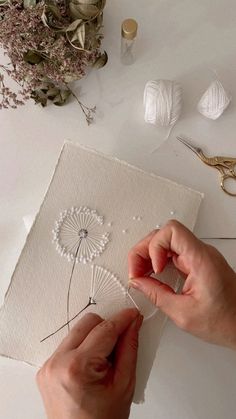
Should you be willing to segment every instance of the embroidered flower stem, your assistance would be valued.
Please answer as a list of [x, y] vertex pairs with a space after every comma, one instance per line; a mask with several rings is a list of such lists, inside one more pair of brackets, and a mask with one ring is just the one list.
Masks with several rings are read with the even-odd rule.
[[69, 318], [70, 306], [70, 294], [72, 282], [73, 275], [76, 263], [76, 258], [77, 258], [80, 247], [82, 241], [82, 237], [81, 236], [78, 246], [75, 256], [75, 257], [72, 268], [69, 283], [67, 297], [67, 315], [68, 329], [68, 333], [70, 330]]
[[40, 341], [40, 343], [42, 343], [48, 339], [56, 334], [71, 323], [73, 321], [83, 312], [89, 307], [92, 305], [96, 305], [96, 302], [91, 298], [89, 298], [89, 303], [79, 312], [71, 319], [68, 321], [54, 332], [49, 335]]
[[[98, 306], [109, 303], [113, 307], [117, 305], [117, 309], [121, 307], [127, 305], [125, 304], [127, 293], [126, 289], [121, 283], [116, 275], [100, 266], [92, 265], [92, 272], [90, 284], [89, 300], [88, 304], [71, 319], [67, 318], [67, 322], [60, 327], [54, 332], [49, 335], [41, 341], [41, 343], [45, 341], [56, 334], [60, 331], [67, 326], [89, 307], [92, 305], [98, 305]], [[86, 236], [86, 230], [80, 230], [79, 234]], [[67, 313], [69, 317], [69, 309]], [[71, 277], [71, 279], [73, 275], [73, 271]], [[78, 244], [77, 251], [79, 247]]]

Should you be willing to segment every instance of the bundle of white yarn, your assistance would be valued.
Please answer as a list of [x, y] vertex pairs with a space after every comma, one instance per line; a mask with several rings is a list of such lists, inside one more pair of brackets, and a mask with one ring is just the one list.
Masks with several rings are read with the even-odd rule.
[[168, 80], [158, 80], [156, 81], [151, 81], [147, 82], [144, 93], [145, 121], [148, 123], [161, 126], [172, 126], [176, 123], [180, 116], [182, 108], [182, 89], [180, 84], [174, 81]]
[[219, 80], [214, 80], [211, 84], [207, 90], [202, 97], [198, 105], [198, 110], [201, 114], [207, 118], [214, 120], [218, 119], [228, 107], [231, 101], [231, 96], [230, 98], [223, 86]]

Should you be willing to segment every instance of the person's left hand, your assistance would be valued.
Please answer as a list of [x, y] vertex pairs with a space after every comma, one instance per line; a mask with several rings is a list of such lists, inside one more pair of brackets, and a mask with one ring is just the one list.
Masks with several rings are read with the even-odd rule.
[[136, 309], [127, 309], [107, 321], [94, 314], [86, 314], [74, 327], [56, 351], [40, 370], [37, 375], [37, 381], [45, 406], [48, 419], [128, 419], [135, 386], [136, 368], [139, 330], [142, 324], [142, 317]]

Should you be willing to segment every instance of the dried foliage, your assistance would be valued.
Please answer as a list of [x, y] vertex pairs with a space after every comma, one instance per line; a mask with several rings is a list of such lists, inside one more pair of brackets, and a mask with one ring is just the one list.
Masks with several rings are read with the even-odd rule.
[[[86, 117], [88, 123], [92, 122], [96, 108], [91, 109], [82, 104], [78, 97], [74, 94], [70, 86], [72, 82], [81, 79], [86, 73], [88, 67], [100, 68], [107, 63], [107, 54], [100, 51], [102, 36], [101, 30], [105, 0], [46, 0], [42, 1], [32, 0], [0, 0], [0, 44], [12, 62], [6, 66], [0, 65], [0, 93], [1, 97], [0, 108], [14, 108], [25, 103], [29, 98], [33, 98], [36, 103], [46, 106], [49, 100], [58, 106], [63, 106], [71, 95], [75, 97]], [[18, 83], [20, 89], [17, 93], [10, 90], [4, 82], [4, 72]]]

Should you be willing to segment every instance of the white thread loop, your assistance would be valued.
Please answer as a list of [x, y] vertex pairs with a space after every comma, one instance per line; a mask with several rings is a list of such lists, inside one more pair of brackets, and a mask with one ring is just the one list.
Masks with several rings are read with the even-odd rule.
[[182, 89], [180, 84], [174, 81], [166, 80], [159, 80], [155, 81], [151, 81], [147, 82], [144, 93], [145, 121], [145, 122], [156, 125], [163, 126], [173, 126], [178, 120], [180, 116], [182, 108]]
[[218, 119], [228, 107], [231, 101], [231, 97], [227, 93], [219, 80], [214, 80], [211, 84], [207, 90], [202, 97], [198, 105], [198, 110], [201, 114], [207, 118], [214, 120]]

